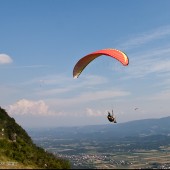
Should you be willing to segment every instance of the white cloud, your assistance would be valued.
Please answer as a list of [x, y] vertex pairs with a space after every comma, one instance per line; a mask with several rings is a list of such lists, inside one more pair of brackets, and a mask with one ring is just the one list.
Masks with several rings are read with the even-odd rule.
[[170, 72], [170, 60], [165, 60], [161, 61], [158, 63], [154, 65], [153, 64], [153, 68], [150, 70], [153, 72]]
[[24, 114], [33, 115], [42, 115], [44, 116], [48, 115], [52, 115], [56, 114], [52, 111], [50, 111], [48, 106], [43, 100], [35, 101], [24, 99], [22, 99], [13, 104], [8, 106], [7, 109], [8, 113], [12, 115], [26, 115]]
[[92, 117], [94, 117], [103, 116], [103, 112], [98, 110], [94, 110], [90, 108], [86, 108], [86, 115]]
[[116, 97], [125, 96], [129, 95], [130, 93], [126, 91], [116, 90], [104, 90], [102, 91], [98, 91], [91, 93], [83, 93], [80, 97], [79, 95], [80, 99], [82, 99], [84, 101], [91, 101], [95, 100], [98, 101], [96, 100], [107, 99]]
[[145, 44], [154, 40], [163, 38], [165, 37], [166, 39], [168, 35], [169, 37], [170, 33], [170, 26], [165, 26], [158, 28], [154, 30], [147, 32], [144, 33], [139, 35], [135, 35], [135, 38], [133, 38], [127, 41], [121, 45], [123, 49], [124, 48], [128, 49], [130, 48], [134, 48], [135, 46], [139, 46], [143, 44]]
[[68, 106], [74, 107], [75, 105], [88, 103], [94, 101], [92, 102], [96, 101], [108, 99], [130, 95], [130, 92], [116, 89], [112, 89], [108, 90], [93, 91], [89, 92], [83, 92], [79, 95], [69, 98], [63, 98], [65, 99], [57, 98], [47, 99], [48, 103], [56, 107], [66, 107], [64, 106], [70, 107]]
[[[126, 70], [130, 78], [131, 77], [137, 77], [135, 78], [147, 76], [149, 74], [153, 73], [155, 74], [166, 73], [170, 72], [170, 61], [169, 57], [170, 53], [170, 48], [169, 46], [161, 49], [151, 49], [147, 51], [144, 52], [142, 51], [138, 53], [134, 54], [131, 55], [130, 63]], [[162, 60], [162, 56], [164, 57]]]
[[159, 92], [155, 94], [151, 97], [150, 96], [149, 100], [161, 100], [170, 101], [170, 89], [166, 89], [164, 90]]
[[0, 64], [7, 64], [12, 63], [12, 60], [10, 56], [6, 54], [0, 54]]
[[37, 92], [38, 95], [43, 96], [55, 96], [57, 94], [65, 93], [70, 91], [72, 89], [68, 88], [55, 88], [53, 89], [45, 90]]
[[70, 83], [74, 83], [73, 84], [75, 88], [86, 85], [93, 85], [102, 84], [107, 82], [106, 78], [102, 77], [103, 76], [94, 75], [84, 76], [84, 74], [81, 78], [77, 79], [73, 79], [72, 77], [68, 77], [64, 75], [49, 75], [51, 76], [46, 76], [41, 78], [41, 82], [42, 80], [44, 84], [49, 85], [62, 85], [60, 84], [67, 86], [69, 85], [70, 88]]
[[[87, 76], [82, 76], [82, 78], [80, 79], [76, 79], [76, 80], [71, 77], [68, 77], [64, 75], [55, 75], [51, 76], [52, 75], [44, 77], [27, 82], [27, 84], [35, 84], [35, 83], [39, 84], [42, 88], [39, 89], [36, 93], [37, 95], [44, 96], [48, 96], [46, 97], [52, 96], [66, 94], [76, 91], [86, 88], [96, 88], [95, 84], [96, 85], [100, 85], [108, 82], [108, 81], [105, 77], [93, 75]], [[50, 90], [49, 88], [50, 86]]]

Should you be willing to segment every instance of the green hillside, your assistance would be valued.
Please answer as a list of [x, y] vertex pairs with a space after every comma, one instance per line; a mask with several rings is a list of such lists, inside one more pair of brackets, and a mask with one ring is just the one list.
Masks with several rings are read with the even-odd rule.
[[5, 168], [10, 168], [8, 169], [15, 168], [17, 169], [22, 168], [34, 168], [61, 169], [70, 169], [70, 165], [69, 161], [59, 158], [55, 158], [57, 157], [52, 154], [47, 152], [43, 149], [37, 146], [33, 143], [31, 138], [30, 138], [25, 130], [15, 122], [15, 120], [9, 116], [5, 110], [0, 107], [0, 169]]

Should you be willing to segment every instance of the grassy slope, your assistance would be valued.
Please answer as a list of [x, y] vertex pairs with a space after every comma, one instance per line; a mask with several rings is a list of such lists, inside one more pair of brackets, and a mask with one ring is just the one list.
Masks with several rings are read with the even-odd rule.
[[[63, 169], [70, 169], [70, 164], [67, 160], [59, 159], [61, 158], [56, 158], [53, 154], [45, 152], [45, 150], [41, 148], [36, 146], [32, 141], [32, 140], [24, 129], [16, 123], [14, 119], [8, 116], [8, 115], [4, 109], [0, 108], [0, 168], [9, 168], [7, 169], [14, 168], [19, 169], [34, 168]], [[16, 134], [16, 141], [15, 139], [14, 134]]]

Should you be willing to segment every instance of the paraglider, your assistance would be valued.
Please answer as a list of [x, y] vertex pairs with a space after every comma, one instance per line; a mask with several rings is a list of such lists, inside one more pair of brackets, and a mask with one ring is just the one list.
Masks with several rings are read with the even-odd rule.
[[[120, 62], [123, 66], [127, 66], [129, 64], [129, 60], [127, 55], [123, 52], [119, 50], [115, 49], [101, 49], [103, 50], [99, 50], [86, 55], [79, 60], [75, 65], [73, 71], [73, 78], [78, 78], [79, 76], [88, 64], [98, 57], [103, 55], [108, 56], [114, 59], [115, 59]], [[116, 119], [113, 115], [113, 109], [112, 112], [112, 116], [109, 111], [107, 117], [110, 122], [117, 123]]]
[[115, 116], [114, 118], [113, 111], [112, 109], [112, 116], [109, 111], [108, 113], [108, 116], [107, 117], [110, 122], [117, 123], [116, 118]]
[[104, 55], [111, 57], [117, 60], [121, 63], [123, 64], [121, 65], [127, 66], [129, 64], [129, 60], [126, 54], [123, 52], [119, 50], [115, 49], [102, 49], [104, 50], [99, 50], [91, 53], [85, 56], [78, 61], [74, 67], [73, 72], [73, 78], [78, 78], [81, 73], [85, 68], [88, 64], [98, 57]]

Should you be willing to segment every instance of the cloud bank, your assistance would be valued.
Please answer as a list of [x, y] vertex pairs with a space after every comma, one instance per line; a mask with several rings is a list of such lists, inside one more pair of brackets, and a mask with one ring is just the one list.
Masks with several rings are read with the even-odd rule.
[[48, 115], [52, 115], [56, 114], [52, 111], [50, 111], [48, 106], [43, 100], [35, 101], [24, 99], [22, 99], [13, 104], [8, 106], [7, 109], [8, 113], [11, 115], [39, 115], [44, 116]]

